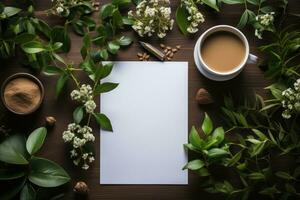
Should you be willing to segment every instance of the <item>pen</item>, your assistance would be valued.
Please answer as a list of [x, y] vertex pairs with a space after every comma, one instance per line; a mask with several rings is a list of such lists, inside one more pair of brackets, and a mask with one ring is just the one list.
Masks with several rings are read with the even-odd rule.
[[139, 41], [140, 45], [149, 52], [160, 60], [163, 61], [164, 61], [166, 57], [164, 53], [150, 44], [145, 42]]

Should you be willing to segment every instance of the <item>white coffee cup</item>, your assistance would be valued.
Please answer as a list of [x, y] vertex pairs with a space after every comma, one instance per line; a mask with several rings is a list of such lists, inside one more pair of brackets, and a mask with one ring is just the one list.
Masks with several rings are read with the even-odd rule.
[[[242, 70], [245, 66], [247, 64], [253, 64], [257, 63], [258, 59], [258, 57], [249, 53], [249, 46], [248, 41], [245, 36], [241, 31], [234, 27], [227, 25], [218, 25], [213, 27], [212, 27], [204, 32], [199, 38], [194, 48], [194, 60], [196, 65], [198, 69], [201, 73], [202, 74], [209, 79], [216, 81], [224, 81], [229, 80], [237, 76]], [[239, 66], [238, 66], [227, 72], [219, 72], [212, 69], [204, 62], [202, 57], [201, 54], [201, 48], [204, 41], [207, 37], [213, 33], [217, 32], [219, 31], [227, 31], [234, 34], [239, 37], [244, 44], [245, 48], [245, 57]]]

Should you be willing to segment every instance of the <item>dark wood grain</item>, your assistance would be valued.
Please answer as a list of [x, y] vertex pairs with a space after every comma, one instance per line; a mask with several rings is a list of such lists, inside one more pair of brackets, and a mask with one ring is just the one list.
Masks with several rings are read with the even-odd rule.
[[[89, 186], [90, 190], [89, 195], [89, 199], [94, 200], [151, 200], [155, 199], [164, 200], [222, 199], [224, 198], [206, 193], [199, 187], [201, 180], [195, 175], [189, 172], [189, 185], [185, 186], [136, 185], [128, 186], [129, 185], [104, 186], [99, 184], [99, 141], [100, 139], [97, 126], [93, 123], [93, 126], [96, 137], [95, 147], [96, 151], [96, 161], [89, 171], [85, 171], [79, 170], [73, 166], [68, 154], [68, 150], [61, 138], [63, 132], [72, 119], [72, 112], [75, 105], [70, 99], [69, 94], [72, 88], [71, 84], [57, 100], [54, 96], [54, 85], [56, 81], [56, 77], [48, 77], [41, 75], [37, 75], [43, 83], [45, 87], [45, 100], [41, 108], [38, 112], [31, 116], [21, 117], [14, 116], [8, 113], [5, 113], [6, 118], [12, 127], [26, 133], [44, 124], [44, 118], [47, 116], [54, 116], [57, 120], [56, 126], [49, 131], [44, 147], [39, 155], [53, 160], [61, 165], [70, 173], [73, 181], [61, 190], [66, 193], [65, 199], [73, 199], [75, 198], [72, 188], [77, 181], [84, 180]], [[201, 87], [206, 88], [212, 95], [217, 100], [217, 104], [221, 102], [224, 94], [231, 93], [235, 96], [249, 95], [255, 92], [265, 95], [263, 88], [270, 82], [264, 78], [259, 68], [255, 65], [247, 65], [243, 72], [237, 77], [230, 81], [220, 83], [211, 81], [203, 77], [196, 68], [193, 59], [193, 50], [195, 42], [201, 33], [211, 26], [222, 24], [237, 25], [242, 8], [238, 6], [224, 6], [221, 13], [216, 13], [206, 8], [202, 7], [201, 9], [206, 17], [206, 22], [200, 27], [200, 31], [193, 38], [187, 38], [181, 35], [176, 26], [165, 39], [160, 41], [155, 39], [146, 40], [157, 46], [161, 43], [172, 45], [182, 45], [182, 50], [177, 53], [174, 58], [175, 61], [189, 61], [189, 127], [199, 124], [205, 110], [214, 114], [212, 118], [217, 118], [218, 114], [217, 105], [206, 107], [199, 107], [194, 99], [196, 91]], [[137, 42], [139, 40], [136, 34], [129, 30], [126, 34], [133, 36], [134, 42], [130, 47], [121, 50], [114, 60], [137, 60], [136, 53], [143, 51]], [[19, 65], [17, 60], [12, 59], [10, 60], [1, 61], [1, 69], [0, 84], [7, 77], [16, 72], [32, 72], [28, 69], [24, 68]], [[72, 62], [79, 63], [81, 58], [79, 51], [81, 46], [81, 38], [71, 32], [72, 46], [70, 53], [66, 57]], [[251, 52], [261, 56], [257, 48], [264, 41], [259, 41], [255, 38], [253, 29], [247, 29], [243, 31], [249, 40]], [[62, 21], [56, 17], [48, 17], [42, 14], [44, 12], [38, 12], [39, 16], [48, 21], [51, 25], [62, 24]], [[300, 13], [300, 4], [298, 0], [290, 0], [290, 5], [289, 10]], [[45, 10], [49, 7], [50, 1], [36, 1], [36, 6], [39, 11]], [[179, 2], [178, 0], [172, 0], [172, 8], [173, 14]], [[290, 23], [299, 23], [296, 18], [291, 20]], [[105, 0], [99, 3], [103, 4], [110, 1]], [[85, 76], [82, 80], [87, 80]], [[98, 98], [97, 102], [99, 106]]]

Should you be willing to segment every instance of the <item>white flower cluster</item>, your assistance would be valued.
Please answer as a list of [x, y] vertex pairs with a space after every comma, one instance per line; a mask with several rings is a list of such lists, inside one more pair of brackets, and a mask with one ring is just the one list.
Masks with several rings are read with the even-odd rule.
[[79, 166], [80, 163], [82, 168], [82, 169], [87, 170], [89, 167], [89, 163], [91, 163], [95, 160], [92, 152], [87, 152], [86, 148], [83, 148], [90, 142], [94, 142], [95, 138], [90, 127], [86, 126], [81, 127], [80, 125], [73, 123], [68, 125], [68, 129], [67, 130], [63, 132], [63, 136], [62, 137], [64, 141], [64, 142], [69, 143], [71, 144], [73, 149], [70, 152], [70, 156], [73, 160], [74, 165]]
[[255, 18], [259, 25], [259, 27], [255, 29], [255, 36], [260, 39], [262, 39], [262, 32], [265, 30], [271, 30], [273, 29], [273, 25], [275, 12], [270, 12], [270, 13], [259, 15]]
[[181, 2], [181, 6], [182, 6], [187, 10], [189, 14], [188, 18], [187, 18], [190, 23], [190, 24], [187, 29], [188, 32], [191, 33], [196, 33], [198, 30], [198, 26], [205, 21], [204, 17], [200, 11], [199, 11], [197, 6], [195, 4], [193, 0], [182, 0]]
[[70, 13], [70, 9], [75, 6], [80, 5], [81, 5], [86, 2], [91, 3], [92, 3], [92, 0], [51, 0], [53, 5], [51, 10], [52, 14], [64, 17], [67, 17]]
[[282, 103], [282, 107], [285, 109], [282, 113], [282, 117], [286, 119], [289, 119], [293, 113], [300, 113], [300, 79], [298, 79], [294, 84], [294, 88], [289, 88], [283, 91], [282, 93], [283, 99], [281, 103]]
[[93, 113], [96, 107], [96, 103], [93, 100], [93, 93], [92, 89], [90, 85], [82, 84], [79, 90], [73, 90], [71, 93], [71, 99], [79, 102], [84, 104], [85, 109], [87, 113]]
[[173, 29], [174, 20], [171, 19], [171, 15], [170, 0], [143, 0], [136, 6], [136, 10], [132, 12], [132, 10], [128, 12], [128, 17], [133, 20], [132, 28], [142, 37], [146, 36], [150, 37], [156, 34], [159, 38], [163, 38], [166, 36], [166, 32]]

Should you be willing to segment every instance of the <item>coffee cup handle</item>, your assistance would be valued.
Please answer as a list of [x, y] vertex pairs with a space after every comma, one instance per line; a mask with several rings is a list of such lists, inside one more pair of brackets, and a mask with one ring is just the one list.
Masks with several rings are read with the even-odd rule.
[[249, 54], [248, 61], [247, 59], [247, 64], [257, 64], [258, 62], [258, 57], [252, 54]]

